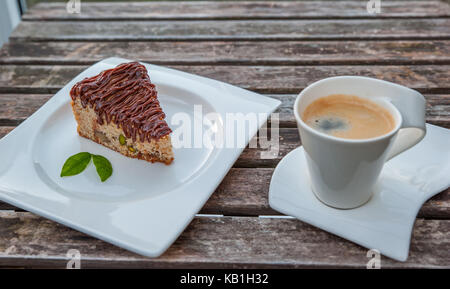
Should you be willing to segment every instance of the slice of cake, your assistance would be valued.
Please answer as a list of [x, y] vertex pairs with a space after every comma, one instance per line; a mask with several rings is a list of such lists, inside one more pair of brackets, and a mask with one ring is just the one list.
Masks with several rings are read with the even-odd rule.
[[153, 162], [157, 161], [169, 164], [174, 160], [170, 136], [171, 130], [165, 120], [165, 115], [158, 100], [155, 85], [151, 83], [146, 68], [138, 62], [123, 63], [112, 69], [106, 70], [91, 78], [86, 78], [74, 85], [70, 92], [73, 112], [78, 125], [77, 129], [80, 136], [85, 137], [127, 156]]

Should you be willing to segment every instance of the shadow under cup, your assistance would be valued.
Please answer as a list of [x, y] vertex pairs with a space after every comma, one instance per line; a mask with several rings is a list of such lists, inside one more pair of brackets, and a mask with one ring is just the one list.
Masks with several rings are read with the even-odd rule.
[[[364, 204], [371, 198], [372, 189], [380, 174], [384, 164], [388, 159], [390, 149], [395, 141], [402, 122], [402, 115], [390, 101], [389, 94], [379, 94], [380, 89], [374, 89], [373, 85], [367, 85], [367, 81], [372, 82], [371, 78], [338, 77], [321, 80], [311, 85], [302, 91], [295, 101], [294, 112], [307, 162], [312, 189], [317, 198], [327, 205], [337, 208], [344, 209], [354, 208]], [[386, 109], [393, 117], [395, 124], [394, 128], [386, 134], [377, 137], [365, 139], [350, 139], [334, 137], [319, 131], [307, 125], [301, 118], [303, 113], [307, 106], [317, 99], [334, 94], [353, 95], [370, 100]]]

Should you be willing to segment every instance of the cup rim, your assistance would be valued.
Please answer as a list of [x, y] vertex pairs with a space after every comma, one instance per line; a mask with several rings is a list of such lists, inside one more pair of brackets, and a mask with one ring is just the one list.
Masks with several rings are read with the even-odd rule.
[[398, 110], [393, 104], [388, 101], [385, 102], [395, 111], [398, 118], [395, 128], [388, 133], [375, 137], [371, 138], [359, 139], [354, 139], [342, 138], [329, 135], [319, 131], [312, 128], [303, 121], [299, 114], [299, 110], [298, 105], [301, 98], [307, 91], [316, 86], [330, 80], [335, 79], [351, 79], [349, 78], [358, 79], [365, 79], [373, 81], [385, 82], [391, 84], [395, 84], [390, 82], [368, 77], [356, 76], [336, 76], [326, 78], [316, 81], [305, 88], [298, 94], [294, 103], [293, 109], [295, 118], [298, 124], [304, 129], [320, 138], [329, 140], [334, 142], [350, 144], [372, 143], [389, 138], [396, 134], [402, 125], [403, 119], [401, 114]]

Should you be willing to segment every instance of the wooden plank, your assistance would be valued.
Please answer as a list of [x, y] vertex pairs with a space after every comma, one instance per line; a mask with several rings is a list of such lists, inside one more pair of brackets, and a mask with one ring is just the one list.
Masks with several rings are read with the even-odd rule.
[[443, 19], [385, 19], [355, 20], [267, 20], [193, 21], [93, 21], [51, 21], [47, 22], [31, 21], [22, 21], [11, 35], [10, 41], [75, 41], [79, 40], [90, 41], [108, 41], [127, 40], [131, 41], [144, 40], [271, 40], [337, 40], [404, 39], [450, 39], [450, 19]]
[[[11, 128], [19, 124], [24, 120], [30, 116], [38, 109], [49, 99], [54, 95], [46, 94], [0, 94], [0, 125], [7, 126], [12, 126]], [[3, 129], [2, 131], [0, 126], [0, 139], [5, 132]]]
[[365, 2], [357, 1], [340, 1], [338, 4], [314, 1], [298, 2], [281, 1], [277, 2], [257, 1], [245, 2], [215, 2], [211, 1], [191, 2], [154, 2], [114, 3], [82, 3], [80, 14], [67, 14], [65, 3], [38, 3], [23, 16], [22, 20], [145, 20], [167, 20], [174, 19], [183, 20], [206, 19], [216, 20], [221, 19], [316, 19], [339, 18], [397, 18], [450, 17], [450, 8], [448, 4], [438, 1], [415, 1], [403, 2], [382, 0], [382, 13], [376, 14], [368, 14]]
[[315, 65], [396, 64], [450, 64], [450, 41], [348, 41], [344, 42], [328, 41], [311, 42], [307, 41], [291, 41], [269, 42], [250, 41], [240, 42], [209, 41], [201, 42], [134, 42], [121, 42], [28, 42], [24, 43], [20, 42], [6, 43], [0, 51], [0, 63], [5, 64], [91, 64], [105, 58], [113, 56], [138, 59], [145, 62], [166, 65], [170, 64], [175, 65], [233, 64], [246, 65]]
[[[173, 245], [161, 257], [154, 259], [146, 258], [124, 250], [63, 226], [28, 213], [0, 212], [0, 266], [53, 267], [65, 268], [68, 259], [65, 255], [69, 249], [76, 249], [81, 252], [81, 268], [116, 268], [120, 267], [133, 268], [297, 268], [326, 268], [331, 267], [354, 268], [364, 268], [369, 259], [366, 257], [367, 249], [294, 219], [253, 218], [245, 217], [195, 218]], [[450, 220], [417, 220], [411, 242], [410, 255], [407, 261], [403, 263], [381, 256], [381, 268], [449, 268], [450, 240]]]
[[[378, 65], [368, 66], [364, 65], [350, 66], [237, 66], [227, 65], [205, 66], [185, 66], [171, 65], [169, 67], [230, 83], [251, 90], [262, 93], [297, 93], [313, 82], [328, 77], [342, 75], [356, 75], [373, 77], [401, 84], [417, 90], [423, 93], [448, 93], [450, 89], [450, 65], [388, 65], [382, 66]], [[0, 93], [54, 93], [64, 86], [71, 79], [84, 70], [88, 66], [69, 65], [65, 66], [29, 65], [0, 65]]]

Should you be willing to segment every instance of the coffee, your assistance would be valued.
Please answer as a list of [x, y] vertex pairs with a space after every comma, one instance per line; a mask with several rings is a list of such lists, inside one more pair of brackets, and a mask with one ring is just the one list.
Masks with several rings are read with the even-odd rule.
[[324, 133], [337, 137], [351, 139], [364, 139], [371, 138], [383, 135], [393, 130], [395, 126], [395, 122], [393, 116], [383, 107], [370, 100], [351, 95], [335, 94], [317, 99], [307, 106], [302, 115], [302, 120], [311, 127]]

